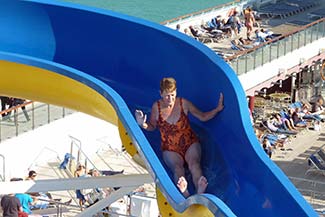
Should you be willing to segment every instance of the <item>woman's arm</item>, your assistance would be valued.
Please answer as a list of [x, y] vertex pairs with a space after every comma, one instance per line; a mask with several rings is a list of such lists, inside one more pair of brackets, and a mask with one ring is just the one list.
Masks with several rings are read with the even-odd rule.
[[217, 113], [219, 113], [224, 108], [223, 101], [223, 95], [221, 92], [220, 95], [218, 105], [217, 107], [207, 112], [203, 112], [201, 111], [193, 105], [190, 101], [184, 100], [186, 105], [185, 106], [190, 113], [197, 118], [202, 121], [207, 121], [215, 117]]
[[157, 121], [158, 117], [158, 110], [157, 103], [154, 103], [151, 110], [151, 113], [149, 121], [147, 123], [147, 115], [145, 114], [140, 110], [136, 110], [135, 113], [136, 118], [137, 122], [140, 126], [141, 127], [146, 130], [151, 131], [155, 130], [156, 128]]

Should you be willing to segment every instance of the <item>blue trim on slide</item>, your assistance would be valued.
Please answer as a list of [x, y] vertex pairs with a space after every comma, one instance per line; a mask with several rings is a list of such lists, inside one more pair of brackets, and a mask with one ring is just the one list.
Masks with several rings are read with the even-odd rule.
[[[250, 121], [245, 94], [236, 75], [228, 65], [207, 47], [179, 32], [157, 24], [109, 11], [53, 1], [28, 0], [22, 1], [4, 0], [0, 10], [0, 24], [0, 51], [13, 53], [0, 55], [4, 59], [48, 69], [72, 78], [93, 88], [107, 98], [116, 109], [119, 117], [143, 156], [156, 183], [175, 209], [181, 213], [189, 204], [198, 203], [205, 205], [216, 215], [239, 216], [318, 216], [283, 173], [264, 153], [254, 134]], [[209, 183], [207, 194], [192, 196], [186, 201], [177, 190], [164, 167], [159, 149], [159, 133], [142, 132], [134, 120], [133, 115], [134, 109], [140, 108], [149, 113], [151, 105], [159, 97], [158, 90], [160, 78], [168, 76], [174, 76], [178, 83], [178, 94], [190, 100], [202, 110], [208, 110], [216, 106], [220, 91], [225, 95], [225, 109], [215, 118], [208, 122], [202, 123], [191, 117], [192, 124], [201, 139], [203, 154], [202, 164]]]

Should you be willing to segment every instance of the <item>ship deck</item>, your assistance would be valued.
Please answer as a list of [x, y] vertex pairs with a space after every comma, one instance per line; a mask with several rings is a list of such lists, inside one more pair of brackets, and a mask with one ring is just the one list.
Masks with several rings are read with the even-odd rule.
[[[27, 132], [20, 136], [5, 140], [1, 144], [2, 147], [9, 147], [16, 151], [19, 144], [30, 144], [40, 153], [33, 163], [27, 167], [38, 172], [38, 179], [50, 179], [69, 178], [69, 174], [67, 174], [58, 168], [60, 162], [58, 156], [55, 152], [64, 153], [70, 149], [71, 135], [80, 140], [87, 151], [91, 160], [99, 169], [120, 171], [124, 168], [124, 174], [142, 174], [147, 172], [134, 162], [116, 145], [120, 143], [118, 136], [115, 132], [111, 130], [111, 125], [100, 120], [81, 113], [75, 113], [50, 124], [32, 131]], [[325, 177], [322, 173], [314, 172], [305, 173], [309, 169], [308, 160], [309, 155], [314, 153], [325, 144], [325, 124], [323, 124], [320, 131], [309, 130], [307, 129], [300, 132], [296, 137], [292, 137], [286, 145], [284, 149], [276, 149], [271, 158], [289, 178], [306, 199], [316, 209], [325, 210], [325, 194], [324, 190], [325, 182]], [[52, 192], [53, 198], [61, 198], [63, 202], [72, 199], [71, 206], [67, 206], [67, 211], [63, 213], [63, 216], [74, 216], [80, 212], [77, 206], [77, 202], [74, 191], [66, 192]], [[112, 211], [118, 212], [122, 213], [126, 211], [126, 205], [125, 198], [122, 198], [112, 205]], [[154, 185], [144, 185], [145, 190], [145, 194], [155, 198]], [[85, 133], [84, 124], [90, 122], [95, 126], [99, 126], [95, 130]], [[16, 168], [16, 173], [12, 171], [11, 175], [16, 177], [22, 174], [17, 171], [27, 171], [26, 168]], [[28, 150], [25, 148], [18, 157], [22, 157]], [[107, 134], [110, 129], [113, 133]], [[61, 153], [59, 157], [64, 158]]]
[[[290, 16], [282, 17], [277, 16], [275, 17], [271, 17], [261, 16], [261, 18], [257, 20], [260, 29], [268, 29], [277, 34], [286, 35], [304, 28], [307, 25], [319, 19], [324, 17], [324, 16], [319, 15], [319, 11], [325, 11], [325, 4], [321, 4], [315, 6], [291, 15]], [[235, 55], [241, 52], [236, 50], [231, 49], [231, 40], [238, 39], [242, 37], [246, 39], [246, 28], [244, 27], [242, 31], [237, 36], [231, 37], [226, 37], [217, 41], [207, 40], [205, 44], [207, 46], [218, 53], [221, 57], [227, 58]], [[255, 35], [253, 31], [252, 38], [254, 42]], [[258, 27], [254, 27], [254, 31], [259, 28]], [[243, 17], [240, 17], [242, 22], [243, 22]]]

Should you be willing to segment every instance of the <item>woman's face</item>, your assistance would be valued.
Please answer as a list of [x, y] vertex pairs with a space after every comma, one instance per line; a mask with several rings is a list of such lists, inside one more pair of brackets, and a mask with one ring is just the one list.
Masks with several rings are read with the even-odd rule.
[[169, 106], [173, 106], [175, 102], [176, 98], [176, 90], [175, 90], [171, 92], [167, 91], [163, 91], [161, 94], [162, 99], [165, 105]]

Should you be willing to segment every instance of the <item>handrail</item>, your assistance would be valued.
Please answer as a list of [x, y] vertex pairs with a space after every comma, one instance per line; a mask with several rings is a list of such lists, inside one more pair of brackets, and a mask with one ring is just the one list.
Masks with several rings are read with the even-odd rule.
[[1, 157], [3, 162], [2, 165], [3, 166], [2, 171], [3, 174], [0, 174], [0, 177], [2, 181], [5, 181], [5, 156], [1, 154], [0, 153], [0, 157]]
[[32, 181], [32, 180], [17, 182], [4, 182], [0, 183], [0, 194], [18, 193], [25, 192], [27, 193], [34, 192], [62, 191], [79, 189], [102, 188], [110, 187], [112, 188], [117, 187], [121, 188], [119, 190], [115, 191], [108, 197], [102, 199], [84, 211], [82, 216], [91, 216], [104, 208], [108, 206], [124, 195], [126, 195], [133, 191], [141, 185], [152, 182], [152, 177], [148, 174], [132, 174], [130, 175], [119, 175], [112, 177], [113, 176], [92, 177], [88, 177], [80, 179], [73, 178], [65, 179], [48, 179]]
[[317, 24], [325, 21], [325, 18], [322, 18], [318, 20], [308, 24], [304, 26], [290, 32], [282, 35], [273, 39], [260, 44], [259, 45], [249, 49], [242, 51], [240, 51], [233, 55], [226, 58], [225, 57], [225, 61], [230, 61], [239, 57], [240, 56], [242, 56], [252, 52], [264, 46], [275, 42], [288, 37], [304, 30], [313, 26]]
[[59, 161], [60, 161], [60, 158], [58, 152], [48, 147], [43, 147], [39, 153], [28, 167], [27, 169], [30, 170], [37, 160], [41, 155], [42, 154], [44, 150], [48, 150], [56, 154]]
[[[23, 132], [26, 132], [26, 127], [28, 131], [29, 130], [34, 130], [36, 127], [41, 126], [43, 121], [47, 120], [47, 123], [50, 123], [52, 121], [51, 116], [53, 113], [53, 120], [56, 120], [58, 118], [64, 118], [66, 115], [66, 108], [62, 107], [62, 114], [58, 114], [58, 110], [49, 111], [52, 105], [43, 103], [39, 103], [39, 105], [35, 106], [36, 101], [28, 100], [28, 101], [10, 108], [0, 111], [0, 142], [8, 138], [11, 138], [11, 136], [17, 136], [21, 133], [23, 133], [18, 130], [23, 128]], [[1, 129], [6, 128], [6, 126], [12, 127], [11, 126], [13, 125], [8, 125], [6, 120], [5, 122], [5, 114], [7, 113], [11, 113], [11, 111], [14, 111], [14, 120], [15, 133], [13, 133], [14, 131], [7, 131], [9, 130], [4, 131]], [[44, 107], [45, 106], [47, 106], [47, 118], [42, 116], [35, 116], [35, 112]], [[20, 108], [21, 108], [26, 118], [26, 122], [19, 122], [18, 119], [20, 112], [18, 112], [19, 107]], [[31, 112], [31, 117], [28, 117], [29, 112]], [[28, 125], [27, 123], [30, 118], [31, 121]], [[10, 118], [6, 119], [10, 122], [11, 122]], [[27, 106], [31, 104], [30, 108], [27, 107]], [[24, 111], [23, 107], [26, 107]], [[2, 118], [1, 120], [1, 116], [3, 116]]]
[[16, 106], [6, 109], [2, 111], [0, 111], [0, 115], [7, 113], [12, 111], [17, 110], [22, 107], [26, 106], [33, 103], [35, 101], [28, 101], [22, 104], [20, 104]]
[[111, 150], [117, 155], [120, 155], [121, 154], [119, 150], [116, 149], [118, 148], [113, 148], [111, 144], [112, 143], [109, 143], [103, 142], [98, 139], [95, 139], [100, 142], [101, 142], [101, 144], [97, 150], [96, 153], [99, 154], [102, 150], [106, 150], [103, 148], [107, 147]]
[[[315, 209], [315, 206], [313, 206], [317, 203], [314, 203], [315, 199], [319, 198], [321, 197], [322, 199], [325, 195], [325, 191], [321, 191], [320, 189], [325, 189], [320, 186], [325, 185], [325, 182], [315, 180], [311, 180], [303, 178], [295, 177], [289, 177], [291, 176], [287, 177], [291, 180], [302, 195], [311, 197], [309, 198], [309, 202]], [[299, 181], [300, 183], [304, 183], [303, 186], [305, 188], [301, 188], [298, 185]], [[325, 208], [324, 204], [323, 206], [322, 209]], [[319, 186], [317, 189], [316, 186], [319, 185]], [[310, 188], [308, 188], [309, 185]], [[296, 181], [296, 185], [295, 183]], [[306, 185], [307, 182], [307, 186]]]
[[191, 17], [213, 11], [214, 10], [229, 6], [231, 6], [242, 1], [243, 0], [234, 0], [236, 1], [226, 3], [212, 7], [205, 9], [201, 10], [191, 13], [174, 18], [173, 18], [169, 20], [164, 21], [159, 24], [164, 25], [165, 25], [170, 23], [178, 21]]
[[325, 79], [324, 71], [325, 67], [325, 61], [322, 65], [320, 72], [321, 77], [324, 82]]
[[[78, 148], [77, 164], [78, 163], [80, 163], [80, 155], [82, 154], [84, 156], [86, 165], [84, 166], [87, 168], [88, 161], [92, 166], [94, 170], [95, 168], [98, 172], [99, 171], [97, 167], [95, 165], [86, 154], [82, 149], [82, 144], [80, 140], [70, 135], [69, 136], [72, 141], [71, 144], [71, 153], [70, 153], [72, 156], [73, 147], [72, 147], [74, 143]], [[73, 142], [74, 141], [78, 141], [79, 143], [79, 145]]]
[[325, 185], [325, 182], [315, 180], [311, 180], [303, 178], [289, 176], [288, 178], [291, 180], [295, 180], [304, 182], [308, 182], [322, 185]]

